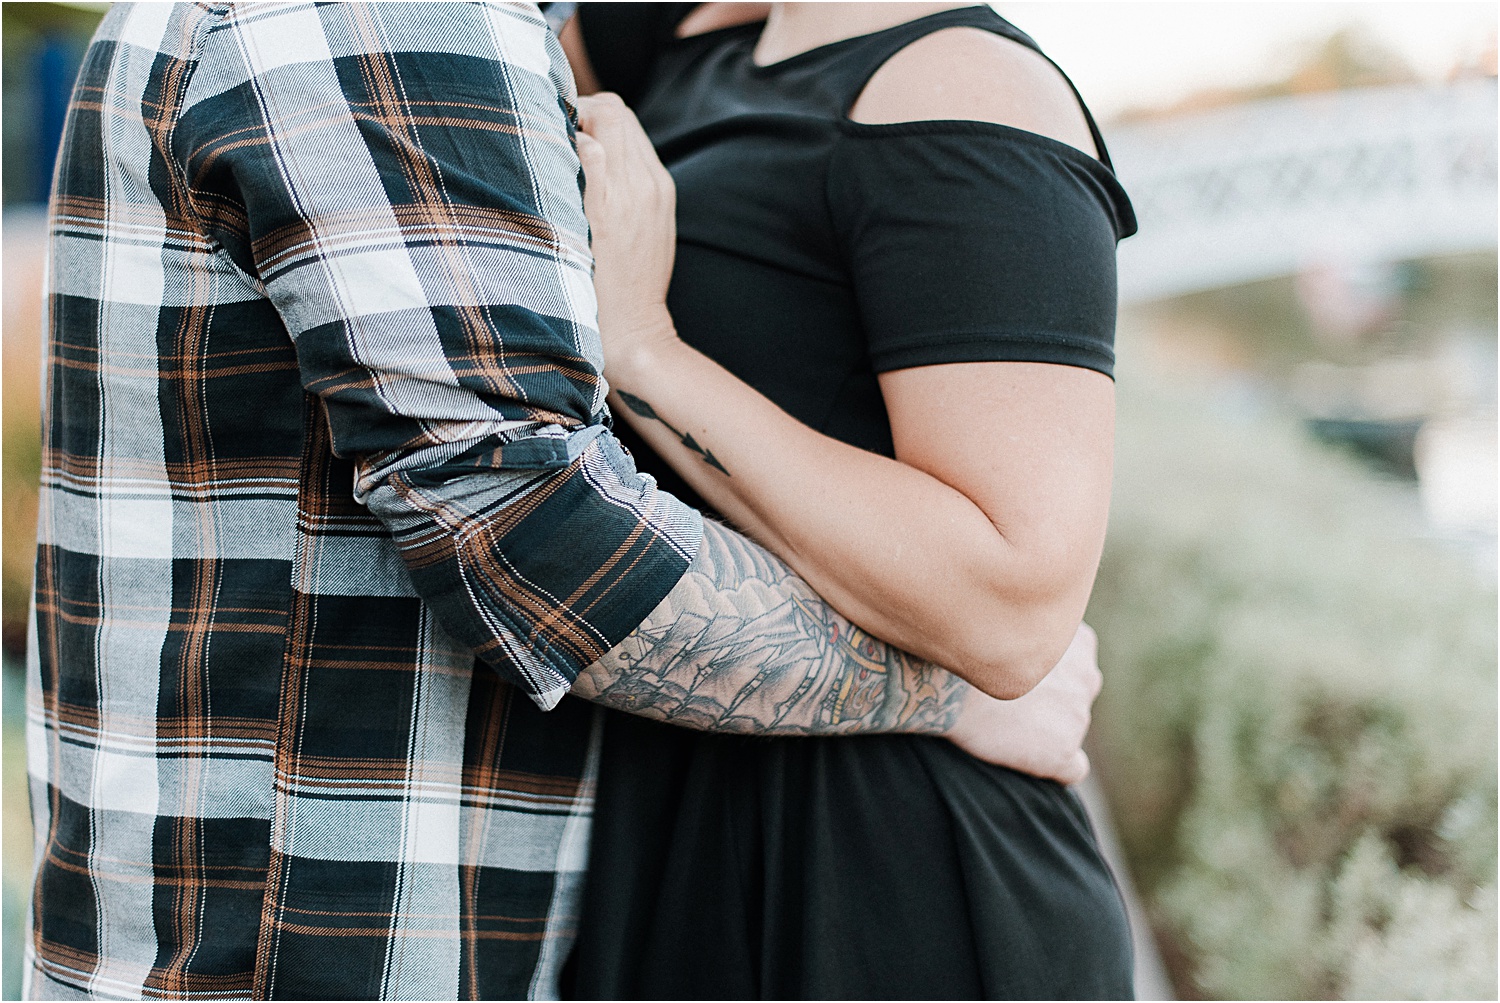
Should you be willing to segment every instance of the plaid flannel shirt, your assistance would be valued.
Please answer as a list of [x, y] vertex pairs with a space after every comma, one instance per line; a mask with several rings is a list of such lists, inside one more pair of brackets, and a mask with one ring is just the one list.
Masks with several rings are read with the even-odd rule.
[[699, 517], [639, 475], [608, 431], [587, 236], [570, 121], [573, 80], [534, 4], [116, 4], [88, 50], [70, 111], [52, 203], [44, 473], [28, 695], [28, 743], [37, 853], [27, 993], [35, 998], [510, 998], [551, 994], [571, 939], [586, 847], [598, 729], [590, 706], [561, 699], [578, 671], [621, 640], [673, 588], [699, 544]]

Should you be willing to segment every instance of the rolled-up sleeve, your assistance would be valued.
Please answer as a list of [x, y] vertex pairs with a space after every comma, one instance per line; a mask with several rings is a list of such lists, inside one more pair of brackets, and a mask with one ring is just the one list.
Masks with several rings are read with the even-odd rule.
[[163, 143], [183, 180], [184, 210], [245, 276], [248, 287], [272, 302], [296, 348], [303, 386], [323, 402], [335, 451], [356, 461], [355, 496], [380, 518], [401, 548], [413, 584], [444, 628], [546, 708], [556, 704], [581, 670], [626, 636], [676, 584], [695, 554], [702, 530], [698, 515], [640, 475], [608, 430], [587, 234], [568, 107], [573, 91], [562, 53], [536, 10], [525, 5], [383, 3], [231, 6], [205, 29], [197, 70], [185, 86], [184, 111]]

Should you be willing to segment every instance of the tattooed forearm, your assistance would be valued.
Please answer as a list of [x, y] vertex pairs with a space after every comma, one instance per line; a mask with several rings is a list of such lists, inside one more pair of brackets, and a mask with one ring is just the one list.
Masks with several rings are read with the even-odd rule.
[[728, 471], [710, 450], [700, 444], [688, 433], [680, 431], [660, 416], [648, 402], [617, 388], [615, 391], [630, 410], [641, 417], [659, 422], [676, 436], [684, 447], [697, 454], [709, 465], [727, 476], [731, 476]]
[[954, 725], [969, 691], [967, 682], [864, 633], [825, 603], [779, 559], [740, 534], [706, 521], [699, 556], [673, 591], [633, 633], [580, 676], [574, 694], [625, 711], [697, 729], [773, 735], [826, 735], [865, 732], [945, 733]]

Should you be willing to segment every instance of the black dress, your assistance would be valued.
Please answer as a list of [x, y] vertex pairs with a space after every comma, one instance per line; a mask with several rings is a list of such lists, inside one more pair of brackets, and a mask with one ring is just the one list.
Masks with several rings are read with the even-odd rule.
[[[582, 7], [581, 27], [603, 84], [626, 93], [677, 182], [680, 244], [668, 302], [682, 336], [809, 426], [854, 445], [892, 456], [891, 432], [875, 374], [904, 367], [966, 361], [1050, 362], [1111, 372], [1115, 304], [1114, 247], [1135, 222], [1094, 129], [1103, 162], [1057, 141], [995, 124], [952, 121], [863, 126], [845, 115], [874, 70], [902, 46], [943, 27], [980, 27], [1034, 48], [1030, 40], [984, 6], [951, 10], [759, 67], [750, 61], [760, 24], [673, 41], [671, 31], [691, 4], [595, 4]], [[564, 989], [578, 998], [1130, 998], [1132, 990], [1129, 931], [1121, 901], [1077, 797], [1058, 784], [976, 761], [942, 739], [906, 736], [781, 740], [708, 735], [612, 713], [607, 720], [584, 911]], [[615, 427], [643, 469], [692, 505], [704, 502], [622, 422]]]

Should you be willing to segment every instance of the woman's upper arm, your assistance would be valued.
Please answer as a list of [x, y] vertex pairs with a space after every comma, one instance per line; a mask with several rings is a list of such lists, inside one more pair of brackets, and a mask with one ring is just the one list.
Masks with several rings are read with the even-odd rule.
[[1075, 93], [1056, 68], [1041, 54], [1021, 44], [982, 29], [961, 26], [934, 32], [903, 48], [884, 63], [867, 84], [850, 111], [851, 120], [872, 125], [928, 120], [974, 120], [1006, 125], [1061, 141], [1097, 157], [1095, 143]]
[[[959, 490], [982, 510], [1009, 544], [1035, 561], [1037, 587], [1083, 609], [1102, 547], [1112, 477], [1114, 389], [1111, 377], [1115, 295], [1114, 244], [1132, 226], [1126, 201], [1102, 165], [1071, 163], [1067, 155], [1001, 131], [879, 139], [869, 130], [844, 196], [849, 251], [898, 459]], [[976, 121], [1026, 131], [1098, 156], [1088, 122], [1069, 84], [1049, 61], [1029, 48], [981, 29], [955, 28], [930, 34], [895, 54], [873, 77], [849, 113], [853, 121], [873, 125], [920, 121]]]
[[985, 513], [1007, 543], [1038, 565], [1037, 587], [1082, 609], [1097, 565], [1108, 512], [1113, 456], [1114, 383], [1101, 372], [1075, 366], [1025, 362], [971, 362], [913, 367], [883, 373], [879, 378], [888, 411], [897, 458], [961, 492]]

